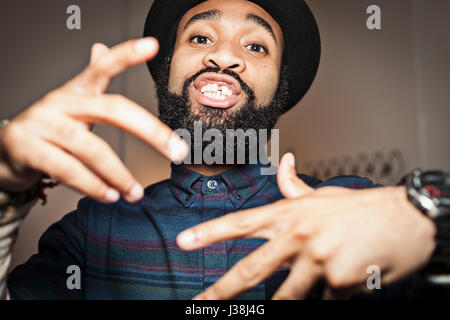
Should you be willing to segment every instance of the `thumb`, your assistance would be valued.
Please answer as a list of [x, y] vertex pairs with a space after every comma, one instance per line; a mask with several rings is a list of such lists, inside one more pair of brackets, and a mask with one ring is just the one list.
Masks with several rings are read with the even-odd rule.
[[101, 43], [95, 43], [92, 47], [91, 49], [90, 62], [91, 65], [98, 61], [98, 58], [109, 51], [110, 49], [105, 45]]
[[295, 156], [291, 153], [286, 153], [282, 158], [278, 169], [277, 176], [277, 182], [281, 192], [286, 198], [295, 198], [306, 194], [312, 191], [313, 189], [298, 178], [295, 167]]

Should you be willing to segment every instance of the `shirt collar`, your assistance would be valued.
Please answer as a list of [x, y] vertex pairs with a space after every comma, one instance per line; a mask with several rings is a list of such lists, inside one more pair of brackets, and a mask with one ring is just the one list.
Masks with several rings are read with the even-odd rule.
[[206, 177], [198, 173], [185, 168], [181, 165], [171, 164], [172, 172], [170, 182], [170, 187], [173, 194], [184, 207], [189, 207], [195, 199], [198, 192], [194, 190], [193, 186], [196, 181], [203, 178], [210, 179], [222, 179], [226, 186], [230, 200], [236, 208], [240, 208], [244, 203], [258, 192], [267, 182], [269, 175], [262, 175], [260, 169], [271, 165], [264, 165], [258, 162], [257, 164], [249, 164], [241, 165], [222, 173], [212, 177]]

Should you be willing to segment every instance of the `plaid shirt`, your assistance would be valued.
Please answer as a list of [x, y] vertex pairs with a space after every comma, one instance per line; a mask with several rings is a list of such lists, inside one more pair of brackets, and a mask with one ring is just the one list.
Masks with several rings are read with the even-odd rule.
[[[67, 215], [48, 229], [39, 241], [39, 252], [31, 257], [26, 263], [14, 269], [8, 276], [7, 284], [11, 299], [191, 299], [225, 274], [234, 264], [260, 246], [266, 240], [258, 239], [240, 239], [218, 243], [202, 249], [190, 252], [183, 251], [176, 245], [176, 237], [181, 231], [205, 221], [220, 217], [228, 213], [244, 209], [266, 205], [282, 198], [274, 176], [260, 175], [261, 164], [241, 166], [215, 176], [207, 177], [179, 166], [172, 165], [172, 174], [170, 179], [157, 183], [146, 188], [144, 197], [138, 204], [130, 204], [122, 200], [114, 204], [104, 204], [85, 197], [79, 202], [77, 210]], [[269, 299], [287, 275], [288, 270], [280, 270], [258, 286], [240, 296], [241, 299]], [[356, 188], [365, 188], [374, 186], [370, 180], [351, 176], [334, 178], [325, 182], [310, 176], [298, 175], [304, 182], [315, 188], [332, 185]], [[73, 264], [81, 269], [81, 288], [70, 290], [66, 283], [70, 275], [66, 269]]]

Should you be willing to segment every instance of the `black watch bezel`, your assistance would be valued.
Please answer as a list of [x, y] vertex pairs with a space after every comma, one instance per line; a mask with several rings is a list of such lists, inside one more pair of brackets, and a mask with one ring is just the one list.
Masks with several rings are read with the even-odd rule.
[[402, 181], [407, 191], [408, 200], [422, 212], [434, 220], [436, 219], [445, 217], [450, 218], [450, 196], [449, 192], [450, 188], [450, 174], [443, 172], [445, 171], [424, 168], [420, 168], [415, 170], [410, 174], [405, 177]]

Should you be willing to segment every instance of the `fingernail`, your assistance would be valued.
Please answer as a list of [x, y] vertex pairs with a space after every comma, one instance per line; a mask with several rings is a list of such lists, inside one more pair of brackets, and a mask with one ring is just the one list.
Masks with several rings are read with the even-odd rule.
[[196, 236], [194, 232], [188, 230], [181, 233], [178, 238], [179, 242], [184, 245], [193, 245], [196, 239]]
[[174, 134], [170, 139], [168, 146], [169, 147], [170, 159], [175, 162], [181, 161], [186, 158], [189, 152], [189, 148], [187, 144], [179, 136]]
[[294, 167], [295, 167], [295, 156], [291, 153], [289, 153], [286, 155], [289, 166]]
[[137, 42], [135, 46], [135, 50], [139, 53], [145, 54], [143, 53], [149, 53], [154, 51], [156, 47], [155, 41], [152, 39], [142, 39]]
[[120, 198], [120, 194], [117, 190], [113, 189], [109, 189], [106, 193], [106, 199], [107, 201], [112, 203], [117, 202]]
[[141, 185], [137, 184], [130, 190], [130, 191], [128, 194], [130, 198], [131, 198], [136, 201], [141, 200], [144, 194], [144, 191]]

